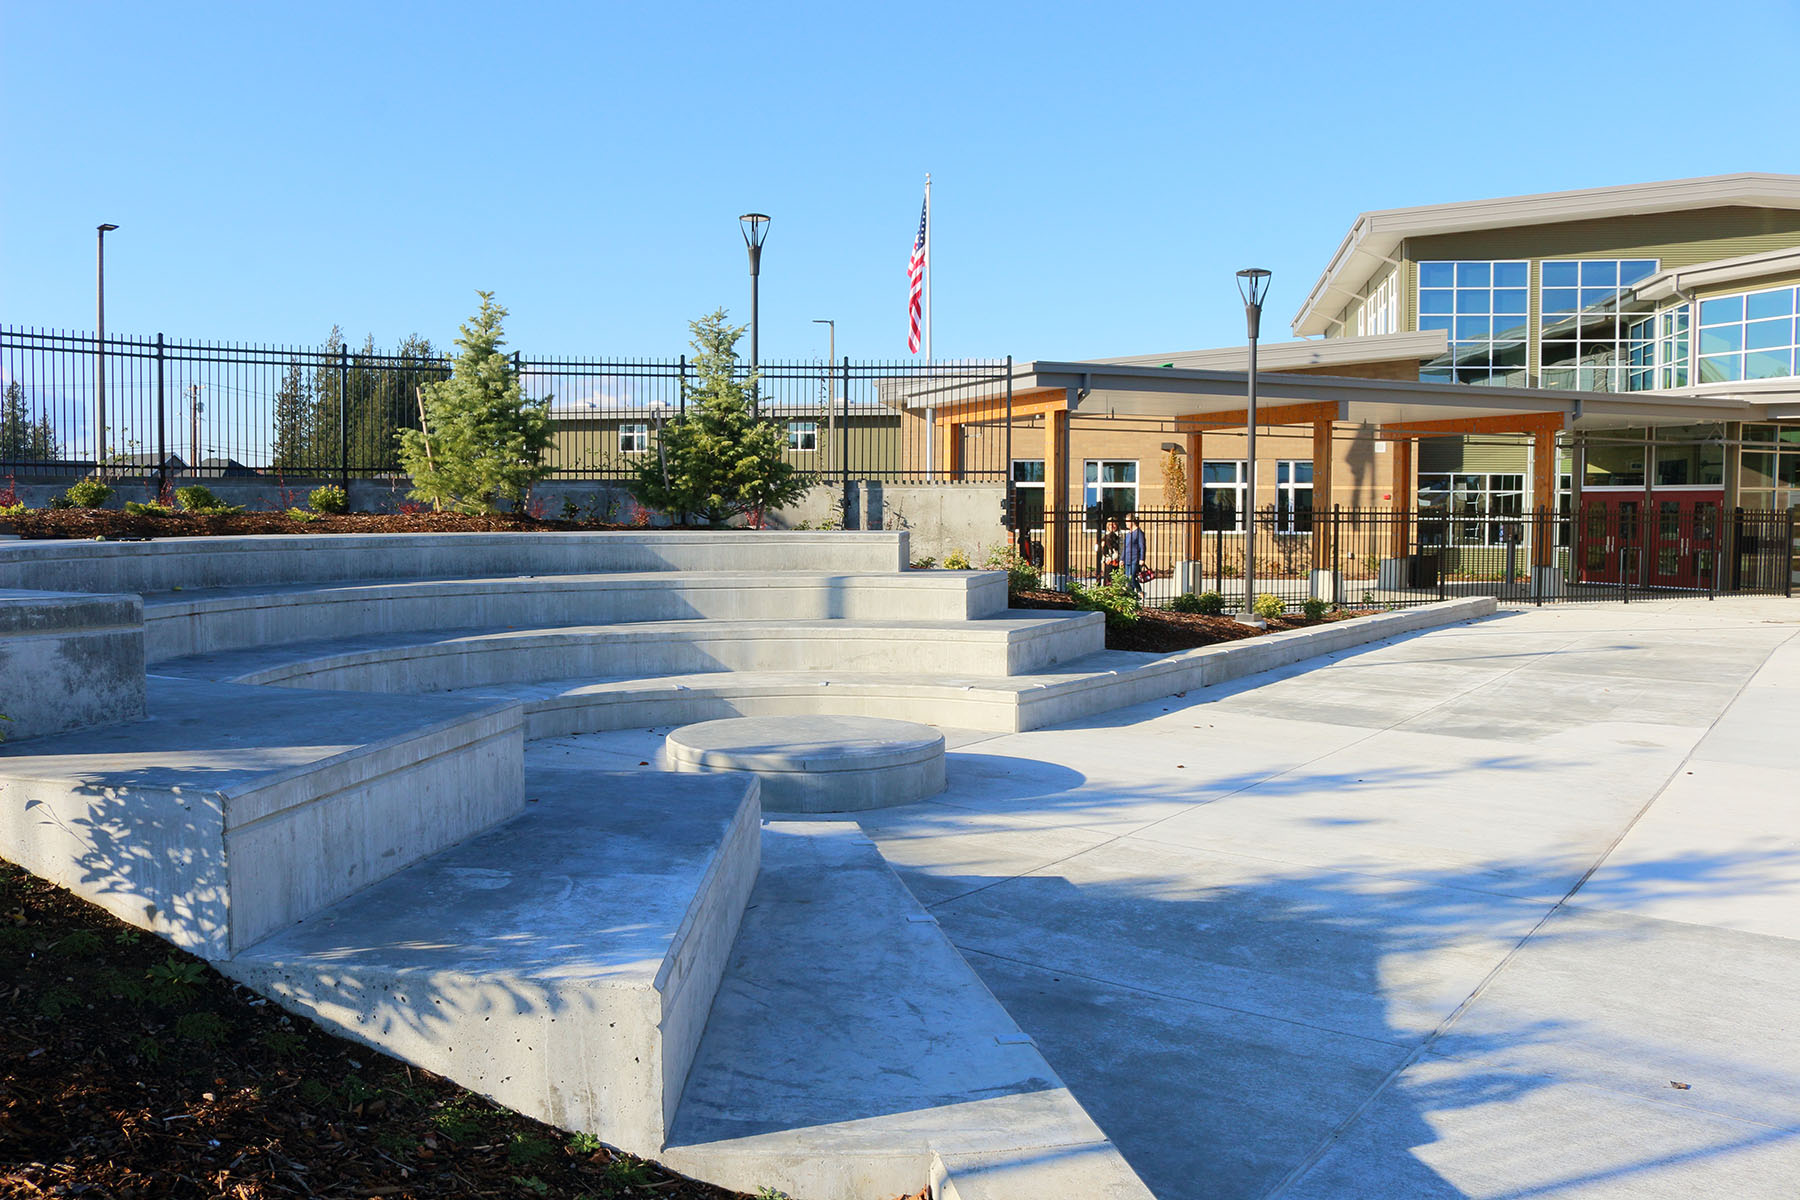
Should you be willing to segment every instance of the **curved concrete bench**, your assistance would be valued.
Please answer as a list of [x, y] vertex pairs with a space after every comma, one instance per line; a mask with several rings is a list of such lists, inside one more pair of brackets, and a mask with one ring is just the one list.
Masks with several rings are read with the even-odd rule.
[[272, 578], [292, 582], [428, 579], [598, 573], [700, 571], [893, 572], [907, 567], [907, 532], [641, 531], [588, 533], [492, 533], [313, 535], [166, 539], [143, 542], [26, 541], [0, 545], [0, 588], [146, 594], [184, 590], [265, 585]]
[[664, 755], [678, 773], [729, 772], [750, 774], [761, 782], [764, 811], [794, 813], [852, 812], [916, 802], [941, 792], [945, 786], [944, 735], [929, 725], [883, 718], [830, 716], [737, 718], [707, 721], [678, 728], [666, 736]]
[[836, 620], [642, 622], [624, 625], [376, 637], [294, 645], [173, 660], [159, 665], [163, 673], [260, 685], [401, 693], [425, 693], [580, 676], [650, 678], [672, 674], [776, 670], [869, 673], [961, 671], [990, 676], [1017, 674], [1095, 652], [1104, 645], [1103, 617], [1097, 613], [1071, 613], [962, 622], [860, 622]]
[[998, 572], [925, 572], [805, 575], [793, 572], [669, 572], [389, 581], [324, 582], [150, 594], [144, 601], [146, 655], [151, 662], [238, 649], [370, 634], [432, 630], [607, 624], [688, 619], [735, 620], [821, 619], [961, 621], [1003, 614], [1007, 608], [1006, 576]]

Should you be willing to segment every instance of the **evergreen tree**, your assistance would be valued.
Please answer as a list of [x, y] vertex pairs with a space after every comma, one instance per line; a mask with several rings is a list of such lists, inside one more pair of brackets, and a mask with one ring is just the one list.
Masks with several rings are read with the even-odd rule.
[[20, 382], [15, 380], [8, 383], [0, 400], [0, 461], [46, 461], [60, 459], [61, 447], [48, 413], [33, 419], [27, 406], [24, 390]]
[[638, 465], [638, 477], [628, 485], [633, 497], [646, 506], [679, 516], [684, 523], [693, 514], [716, 528], [735, 515], [750, 514], [757, 522], [766, 511], [797, 500], [811, 486], [786, 459], [786, 433], [775, 421], [759, 419], [752, 408], [756, 376], [738, 378], [735, 346], [745, 327], [727, 325], [725, 310], [718, 310], [691, 324], [697, 382], [689, 389], [687, 410], [662, 430], [657, 455]]
[[298, 364], [290, 363], [275, 397], [275, 439], [272, 465], [275, 470], [290, 474], [304, 473], [315, 469], [313, 438], [314, 415], [312, 389], [307, 377]]
[[507, 311], [493, 302], [492, 292], [478, 292], [482, 304], [476, 316], [462, 326], [456, 344], [460, 349], [450, 378], [423, 386], [422, 429], [399, 431], [401, 464], [413, 481], [412, 498], [464, 512], [495, 512], [501, 499], [520, 505], [532, 484], [550, 472], [542, 457], [553, 439], [548, 412], [550, 398], [525, 399], [517, 373], [499, 347], [503, 344], [501, 321]]

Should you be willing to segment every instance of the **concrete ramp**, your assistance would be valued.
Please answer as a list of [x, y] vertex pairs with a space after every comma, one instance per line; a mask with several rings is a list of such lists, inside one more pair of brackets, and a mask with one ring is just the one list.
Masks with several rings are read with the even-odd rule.
[[763, 864], [661, 1161], [678, 1170], [747, 1192], [770, 1186], [802, 1200], [864, 1200], [918, 1191], [935, 1177], [938, 1196], [968, 1181], [965, 1197], [1010, 1200], [1053, 1195], [1143, 1199], [1151, 1194], [857, 826], [851, 823], [794, 821], [765, 825]]
[[519, 818], [419, 863], [216, 966], [231, 977], [318, 1022], [558, 1127], [587, 1132], [641, 1157], [659, 1153], [759, 863], [759, 809], [755, 779], [534, 768], [526, 775], [526, 810]]

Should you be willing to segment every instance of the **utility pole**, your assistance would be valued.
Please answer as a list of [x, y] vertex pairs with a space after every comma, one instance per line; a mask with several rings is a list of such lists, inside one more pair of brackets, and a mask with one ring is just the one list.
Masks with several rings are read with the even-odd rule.
[[190, 470], [197, 472], [202, 458], [201, 439], [201, 414], [203, 406], [199, 398], [200, 384], [191, 384], [188, 389], [190, 402]]

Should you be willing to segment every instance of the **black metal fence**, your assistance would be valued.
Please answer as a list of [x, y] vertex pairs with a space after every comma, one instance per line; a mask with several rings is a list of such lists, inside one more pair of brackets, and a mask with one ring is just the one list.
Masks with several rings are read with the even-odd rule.
[[[1255, 594], [1277, 596], [1291, 612], [1312, 597], [1345, 607], [1401, 607], [1482, 594], [1507, 603], [1538, 604], [1723, 594], [1793, 595], [1795, 512], [1731, 510], [1689, 502], [1640, 520], [1636, 504], [1585, 504], [1579, 516], [1543, 508], [1513, 516], [1472, 518], [1432, 509], [1413, 511], [1351, 509], [1281, 512], [1271, 508], [1254, 514]], [[1131, 573], [1146, 605], [1167, 608], [1183, 593], [1217, 592], [1228, 612], [1245, 609], [1246, 532], [1242, 513], [1139, 509], [1135, 514], [1145, 538], [1142, 564], [1132, 560], [1123, 525], [1098, 508], [1046, 513], [1040, 526], [1018, 532], [1020, 547], [1059, 591], [1108, 579], [1115, 570]]]
[[[25, 479], [83, 473], [102, 465], [121, 474], [184, 476], [252, 475], [342, 479], [399, 475], [396, 432], [420, 426], [421, 388], [448, 376], [451, 361], [418, 342], [389, 353], [335, 343], [309, 348], [108, 336], [103, 351], [93, 335], [0, 326], [0, 473]], [[1008, 473], [1011, 361], [859, 362], [761, 363], [757, 391], [759, 413], [785, 427], [791, 461], [809, 475], [905, 482], [957, 479], [1004, 481]], [[686, 410], [697, 379], [686, 360], [512, 355], [527, 397], [550, 397], [553, 479], [628, 479], [654, 450], [659, 430]], [[928, 416], [973, 405], [1001, 415], [970, 423], [954, 448]]]

